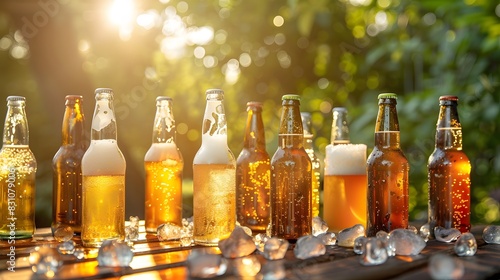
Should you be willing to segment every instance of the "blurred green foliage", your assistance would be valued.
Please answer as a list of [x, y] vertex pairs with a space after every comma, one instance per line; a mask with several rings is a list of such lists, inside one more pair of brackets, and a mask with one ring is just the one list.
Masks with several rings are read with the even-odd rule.
[[[115, 105], [119, 129], [119, 139], [130, 151], [127, 159], [130, 176], [142, 176], [142, 161], [150, 142], [155, 99], [157, 95], [173, 96], [178, 132], [177, 142], [185, 158], [185, 177], [190, 179], [192, 160], [201, 142], [201, 122], [205, 104], [204, 91], [209, 88], [222, 88], [225, 92], [225, 106], [229, 130], [229, 144], [236, 157], [241, 149], [248, 101], [263, 101], [268, 152], [271, 156], [276, 148], [281, 96], [289, 92], [302, 95], [301, 110], [311, 112], [316, 133], [315, 144], [321, 159], [330, 140], [331, 108], [344, 105], [349, 110], [351, 141], [373, 147], [373, 132], [377, 108], [377, 94], [383, 92], [397, 92], [402, 146], [410, 162], [410, 211], [412, 220], [425, 220], [427, 213], [427, 160], [433, 149], [439, 96], [450, 94], [460, 96], [459, 111], [464, 133], [464, 148], [472, 163], [473, 223], [500, 223], [499, 201], [500, 197], [500, 102], [500, 5], [493, 1], [411, 0], [274, 0], [270, 1], [216, 0], [187, 0], [135, 1], [133, 10], [127, 12], [124, 0], [114, 26], [104, 12], [113, 1], [93, 1], [61, 4], [61, 9], [70, 10], [78, 39], [79, 50], [84, 62], [81, 66], [91, 79], [95, 87], [112, 87], [115, 91]], [[29, 48], [16, 34], [6, 15], [0, 17], [0, 61], [4, 69], [0, 82], [2, 95], [14, 93], [42, 99], [35, 78], [30, 76], [28, 66], [31, 55], [13, 54], [14, 46]], [[37, 141], [35, 137], [45, 137], [49, 134], [58, 135], [61, 126], [44, 117], [50, 110], [33, 101], [29, 106], [42, 118], [30, 119], [32, 145], [42, 170], [39, 175], [43, 190], [40, 209], [50, 209], [50, 160], [59, 145], [58, 137], [48, 137], [49, 141]], [[93, 107], [93, 93], [89, 92], [86, 99], [87, 112]], [[86, 115], [90, 124], [91, 114]]]

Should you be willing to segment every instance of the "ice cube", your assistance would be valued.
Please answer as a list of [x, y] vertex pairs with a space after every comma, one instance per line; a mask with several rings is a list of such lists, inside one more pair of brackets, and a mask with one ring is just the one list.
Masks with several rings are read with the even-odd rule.
[[330, 246], [331, 245], [335, 245], [337, 241], [337, 238], [335, 233], [331, 232], [326, 232], [321, 234], [320, 234], [316, 237], [318, 238], [322, 241], [324, 245]]
[[36, 247], [33, 252], [30, 253], [29, 260], [32, 270], [35, 274], [40, 276], [44, 276], [48, 278], [53, 278], [57, 273], [63, 263], [62, 262], [61, 257], [55, 248], [53, 248], [46, 246], [42, 246], [40, 247]]
[[413, 231], [405, 229], [396, 229], [391, 231], [389, 235], [390, 241], [394, 242], [395, 250], [396, 255], [416, 255], [420, 253], [425, 247], [426, 243], [422, 237], [414, 233]]
[[75, 243], [73, 240], [71, 240], [57, 244], [57, 249], [59, 253], [64, 254], [74, 254], [75, 250]]
[[396, 246], [394, 240], [390, 239], [390, 235], [386, 232], [384, 231], [380, 231], [376, 233], [376, 237], [383, 243], [385, 249], [386, 249], [388, 257], [394, 257], [396, 254]]
[[294, 253], [297, 258], [302, 259], [306, 259], [318, 256], [325, 254], [326, 250], [325, 246], [320, 239], [316, 237], [311, 235], [306, 235], [308, 236], [303, 236], [298, 239], [294, 249]]
[[283, 259], [287, 251], [289, 246], [289, 242], [285, 239], [281, 239], [276, 237], [272, 237], [266, 241], [264, 246], [263, 253], [264, 257], [269, 260], [276, 260]]
[[126, 243], [116, 240], [109, 239], [104, 241], [99, 249], [97, 259], [99, 266], [118, 267], [128, 267], [133, 258], [133, 253], [130, 247]]
[[317, 236], [321, 234], [326, 233], [328, 230], [328, 226], [326, 222], [321, 218], [317, 216], [312, 218], [312, 234], [313, 236]]
[[251, 236], [246, 233], [243, 228], [239, 227], [235, 227], [228, 238], [220, 240], [218, 244], [219, 247], [223, 256], [227, 258], [236, 258], [240, 257], [247, 256], [254, 252], [256, 248], [255, 244]]
[[64, 242], [68, 241], [72, 239], [74, 234], [74, 231], [72, 227], [63, 225], [59, 225], [54, 231], [53, 235], [55, 240], [59, 242]]
[[365, 245], [368, 239], [364, 236], [360, 236], [356, 238], [353, 245], [353, 249], [354, 253], [359, 255], [363, 254], [365, 247]]
[[73, 255], [78, 259], [80, 259], [78, 260], [84, 259], [85, 255], [85, 250], [82, 248], [75, 248]]
[[367, 239], [364, 245], [364, 249], [362, 255], [360, 259], [360, 263], [365, 266], [378, 265], [386, 262], [388, 258], [387, 252], [384, 244], [380, 238], [367, 238]]
[[446, 280], [444, 279], [461, 279], [464, 274], [464, 266], [462, 262], [458, 259], [445, 254], [437, 254], [430, 257], [429, 264], [429, 271], [432, 279]]
[[454, 246], [454, 250], [457, 255], [460, 256], [474, 256], [477, 251], [477, 243], [475, 238], [473, 234], [469, 232], [466, 232], [461, 235], [456, 242]]
[[420, 228], [419, 234], [424, 240], [426, 243], [429, 239], [431, 234], [430, 227], [429, 223], [423, 224]]
[[265, 244], [270, 237], [263, 233], [258, 233], [260, 234], [256, 234], [253, 238], [253, 240], [257, 248], [261, 253], [262, 251], [263, 253]]
[[138, 239], [139, 235], [139, 233], [138, 228], [130, 226], [126, 226], [125, 229], [125, 239], [127, 242], [130, 241], [135, 241]]
[[222, 275], [226, 272], [227, 268], [227, 260], [220, 255], [212, 254], [208, 254], [194, 249], [188, 257], [187, 261], [187, 265], [188, 271], [191, 277], [196, 278], [210, 278]]
[[286, 275], [286, 272], [284, 264], [284, 260], [276, 260], [272, 261], [268, 261], [262, 266], [261, 273], [263, 276], [262, 280], [276, 280], [285, 279]]
[[232, 260], [234, 272], [235, 275], [243, 277], [253, 277], [257, 275], [261, 269], [261, 264], [257, 257], [254, 255], [250, 255], [244, 257], [233, 259]]
[[434, 233], [436, 240], [443, 242], [447, 242], [448, 243], [457, 240], [459, 236], [460, 238], [461, 233], [458, 229], [454, 228], [446, 228], [438, 226], [434, 228]]
[[166, 224], [161, 224], [157, 229], [157, 236], [160, 242], [161, 241], [176, 240], [180, 238], [181, 236], [181, 231], [182, 231], [181, 227], [175, 224], [171, 223], [164, 223]]
[[346, 247], [353, 247], [355, 239], [360, 236], [365, 236], [365, 230], [364, 226], [360, 224], [357, 224], [352, 227], [341, 230], [338, 234], [337, 242], [339, 246]]
[[138, 229], [139, 227], [139, 222], [140, 220], [138, 216], [130, 216], [129, 219], [130, 223], [129, 225], [130, 227], [134, 227]]
[[407, 230], [413, 231], [416, 235], [417, 234], [419, 233], [417, 228], [415, 226], [409, 225], [407, 226]]
[[490, 225], [484, 228], [482, 236], [486, 243], [496, 244], [500, 244], [500, 226]]

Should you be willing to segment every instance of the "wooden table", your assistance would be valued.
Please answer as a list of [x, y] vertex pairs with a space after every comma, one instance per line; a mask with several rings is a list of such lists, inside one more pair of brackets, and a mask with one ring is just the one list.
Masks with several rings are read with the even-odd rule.
[[[464, 279], [500, 279], [500, 245], [490, 244], [485, 243], [480, 235], [485, 226], [475, 226], [472, 231], [476, 238], [478, 245], [478, 251], [474, 257], [457, 257], [453, 250], [453, 243], [449, 244], [430, 240], [424, 250], [418, 256], [398, 256], [390, 258], [386, 263], [376, 266], [364, 266], [359, 263], [360, 256], [354, 254], [352, 249], [335, 246], [327, 246], [327, 251], [325, 255], [305, 260], [296, 259], [290, 247], [283, 262], [287, 279], [430, 279], [428, 260], [433, 254], [442, 253], [454, 256], [464, 263], [465, 271]], [[63, 256], [64, 264], [54, 278], [59, 279], [152, 279], [189, 279], [189, 272], [186, 266], [188, 256], [194, 250], [207, 250], [213, 253], [221, 253], [217, 247], [203, 247], [199, 246], [185, 247], [180, 247], [178, 242], [159, 242], [155, 236], [141, 233], [139, 240], [135, 242], [133, 247], [134, 257], [129, 268], [98, 267], [96, 259], [98, 249], [85, 249], [85, 258], [80, 260], [72, 255]], [[6, 241], [0, 241], [0, 279], [37, 279], [32, 271], [28, 260], [29, 254], [36, 246], [45, 244], [54, 245], [58, 243], [51, 237], [50, 228], [38, 229], [32, 240], [16, 241], [16, 263], [15, 272], [8, 271], [6, 262], [10, 246]], [[226, 273], [216, 279], [241, 279], [232, 272], [230, 265]], [[268, 261], [259, 254], [254, 252], [263, 266]], [[263, 279], [261, 274], [247, 279]], [[80, 248], [82, 242], [75, 236], [75, 241]]]

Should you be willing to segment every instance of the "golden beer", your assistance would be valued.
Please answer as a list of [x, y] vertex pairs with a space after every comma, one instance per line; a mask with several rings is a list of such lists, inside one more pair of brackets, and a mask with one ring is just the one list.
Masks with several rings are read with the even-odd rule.
[[194, 240], [197, 244], [208, 245], [217, 245], [219, 240], [226, 238], [230, 235], [235, 226], [236, 220], [235, 167], [233, 164], [193, 164], [193, 174], [197, 174], [193, 178], [193, 191], [196, 195], [193, 198], [193, 209], [194, 225], [193, 236]]
[[[1, 153], [0, 164], [0, 239], [18, 239], [31, 238], [35, 230], [35, 223], [34, 219], [35, 207], [35, 181], [36, 165], [31, 152], [28, 146], [4, 146]], [[8, 226], [13, 224], [13, 228]]]
[[327, 223], [331, 231], [337, 232], [343, 229], [359, 224], [366, 226], [367, 206], [367, 185], [366, 162], [366, 145], [360, 144], [349, 144], [345, 145], [328, 145], [326, 149], [324, 187], [324, 193], [323, 198], [324, 202], [323, 211], [323, 218]]
[[83, 182], [84, 187], [83, 192], [82, 203], [85, 207], [82, 217], [82, 231], [81, 238], [84, 246], [97, 247], [105, 240], [114, 238], [123, 240], [125, 236], [125, 222], [124, 218], [125, 214], [125, 176], [121, 175], [113, 175], [109, 176], [105, 175], [89, 176], [83, 175]]
[[146, 232], [156, 232], [159, 225], [169, 222], [180, 226], [182, 222], [182, 177], [183, 163], [175, 160], [167, 160], [163, 161], [145, 161], [146, 179], [145, 219]]

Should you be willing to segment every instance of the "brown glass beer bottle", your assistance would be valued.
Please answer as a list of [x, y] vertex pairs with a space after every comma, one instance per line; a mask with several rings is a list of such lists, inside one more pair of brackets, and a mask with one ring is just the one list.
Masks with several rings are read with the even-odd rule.
[[458, 97], [454, 96], [440, 96], [439, 101], [440, 109], [437, 124], [435, 140], [435, 148], [428, 161], [428, 182], [429, 186], [428, 199], [428, 220], [431, 230], [436, 226], [459, 229], [462, 233], [469, 231], [471, 227], [470, 220], [471, 211], [470, 206], [470, 179], [471, 165], [468, 158], [462, 149], [462, 131], [457, 109], [458, 101]]
[[240, 225], [249, 227], [253, 232], [264, 233], [269, 223], [270, 211], [269, 205], [270, 179], [270, 158], [266, 150], [265, 135], [264, 127], [262, 117], [262, 103], [258, 102], [247, 102], [247, 119], [244, 137], [243, 148], [238, 157], [236, 163], [236, 191], [237, 203], [236, 205], [237, 219]]
[[291, 94], [282, 96], [282, 110], [279, 131], [277, 150], [273, 156], [271, 162], [271, 215], [270, 234], [274, 236], [294, 242], [300, 237], [306, 235], [311, 234], [312, 226], [312, 166], [311, 161], [303, 146], [303, 130], [300, 112], [300, 96]]
[[53, 195], [52, 224], [51, 226], [53, 233], [57, 227], [64, 226], [70, 226], [77, 235], [81, 232], [82, 208], [82, 173], [81, 164], [82, 158], [89, 145], [89, 141], [85, 134], [85, 120], [83, 110], [83, 97], [78, 95], [67, 95], [65, 98], [65, 110], [62, 127], [62, 145], [56, 153], [52, 161], [53, 175]]
[[367, 210], [368, 214], [367, 225], [367, 236], [374, 236], [378, 231], [382, 230], [388, 232], [397, 228], [407, 228], [408, 224], [408, 190], [409, 164], [403, 152], [400, 147], [400, 132], [396, 107], [397, 101], [397, 95], [392, 93], [383, 93], [378, 96], [379, 102], [379, 107], [375, 129], [375, 145], [373, 150], [369, 156], [367, 162], [368, 188]]

